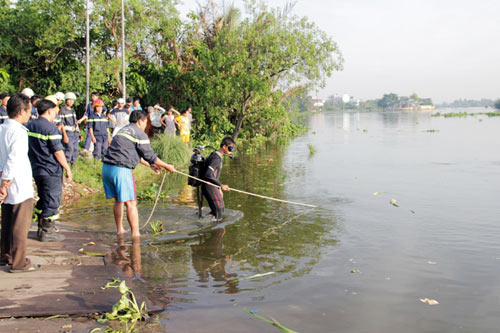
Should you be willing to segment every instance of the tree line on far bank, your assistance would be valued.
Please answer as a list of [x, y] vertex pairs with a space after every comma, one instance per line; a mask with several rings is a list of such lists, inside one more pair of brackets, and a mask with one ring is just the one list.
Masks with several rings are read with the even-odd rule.
[[[417, 105], [433, 105], [431, 98], [421, 98], [415, 93], [407, 97], [401, 97], [394, 93], [388, 94], [384, 94], [382, 98], [364, 101], [351, 97], [348, 102], [344, 102], [343, 96], [335, 95], [329, 96], [324, 102], [322, 106], [315, 106], [314, 99], [312, 98], [310, 90], [304, 89], [293, 96], [285, 100], [282, 104], [290, 111], [301, 112], [324, 111], [359, 110], [364, 110], [381, 111], [394, 105], [405, 103], [414, 103]], [[465, 108], [472, 107], [491, 107], [500, 110], [500, 99], [496, 100], [488, 99], [474, 100], [460, 99], [453, 102], [437, 104], [437, 107]]]
[[[342, 69], [343, 60], [337, 44], [333, 40], [306, 18], [294, 15], [290, 4], [282, 8], [270, 8], [263, 3], [245, 0], [245, 12], [232, 7], [220, 7], [209, 1], [182, 19], [176, 8], [177, 0], [126, 0], [126, 86], [128, 95], [142, 97], [144, 105], [170, 104], [179, 109], [192, 105], [195, 122], [193, 133], [197, 141], [216, 141], [228, 134], [234, 137], [277, 136], [290, 134], [295, 129], [282, 101], [304, 87], [321, 86], [334, 71]], [[0, 91], [16, 92], [30, 86], [37, 94], [46, 95], [61, 91], [73, 91], [78, 95], [79, 109], [83, 110], [85, 95], [85, 2], [69, 0], [0, 0], [0, 16], [2, 20], [0, 34]], [[108, 103], [121, 96], [123, 88], [121, 77], [121, 11], [120, 0], [91, 0], [90, 27], [91, 91], [100, 91], [103, 99]]]

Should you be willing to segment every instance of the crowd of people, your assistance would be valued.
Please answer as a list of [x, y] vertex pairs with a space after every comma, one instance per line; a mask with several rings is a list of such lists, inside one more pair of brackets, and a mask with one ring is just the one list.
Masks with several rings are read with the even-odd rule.
[[[109, 113], [97, 93], [92, 94], [92, 102], [88, 105], [84, 116], [78, 120], [73, 105], [77, 97], [72, 93], [57, 93], [43, 98], [34, 94], [32, 90], [28, 88], [11, 96], [5, 93], [1, 93], [0, 120], [0, 203], [2, 204], [0, 265], [11, 265], [10, 271], [14, 273], [38, 270], [39, 266], [33, 264], [26, 257], [26, 240], [34, 211], [38, 221], [37, 238], [43, 242], [63, 241], [64, 237], [56, 227], [55, 222], [59, 217], [58, 212], [61, 201], [64, 173], [67, 181], [73, 180], [71, 166], [78, 157], [79, 143], [81, 139], [79, 124], [86, 123], [86, 150], [93, 143], [93, 156], [103, 161], [103, 183], [106, 197], [115, 199], [114, 213], [118, 236], [123, 234], [123, 206], [126, 206], [128, 220], [133, 237], [140, 236], [138, 222], [135, 187], [132, 171], [139, 163], [149, 166], [154, 172], [159, 173], [162, 168], [170, 172], [176, 171], [173, 166], [160, 160], [151, 148], [149, 139], [144, 130], [151, 121], [149, 115], [141, 108], [139, 98], [126, 102], [120, 98], [115, 106]], [[39, 198], [35, 205], [32, 179], [34, 180]]]
[[[189, 144], [191, 125], [191, 106], [180, 113], [171, 107], [166, 110], [157, 105], [142, 111], [139, 99], [118, 99], [109, 112], [97, 93], [93, 93], [91, 102], [87, 105], [84, 115], [78, 120], [73, 106], [77, 96], [71, 92], [64, 94], [59, 92], [44, 98], [34, 94], [31, 89], [27, 88], [11, 96], [5, 93], [0, 94], [0, 192], [1, 214], [0, 266], [9, 265], [12, 273], [35, 271], [40, 268], [26, 257], [26, 241], [33, 214], [37, 217], [37, 238], [43, 242], [61, 241], [65, 239], [54, 223], [59, 218], [58, 211], [62, 199], [63, 175], [69, 183], [72, 179], [72, 167], [79, 156], [79, 143], [82, 138], [79, 127], [84, 122], [86, 135], [84, 151], [93, 151], [94, 158], [103, 160], [102, 178], [106, 199], [114, 198], [113, 212], [118, 236], [122, 237], [126, 231], [123, 226], [124, 206], [133, 239], [140, 237], [139, 222], [136, 200], [135, 183], [132, 171], [139, 163], [149, 167], [157, 174], [163, 169], [169, 172], [176, 172], [174, 166], [161, 160], [151, 147], [149, 138], [162, 132], [166, 135], [179, 135], [183, 142]], [[223, 157], [233, 151], [235, 143], [231, 138], [224, 138], [219, 149], [208, 158], [204, 178], [221, 188], [203, 187], [203, 193], [209, 202], [212, 216], [220, 219], [224, 208], [221, 190], [230, 190], [227, 186], [220, 183], [219, 178]], [[39, 198], [35, 207], [33, 178]]]

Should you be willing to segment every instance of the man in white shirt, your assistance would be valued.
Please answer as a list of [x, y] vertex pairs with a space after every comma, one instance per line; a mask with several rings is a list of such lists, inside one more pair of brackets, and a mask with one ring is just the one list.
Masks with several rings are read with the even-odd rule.
[[1, 248], [0, 265], [11, 265], [10, 272], [14, 273], [38, 270], [39, 265], [32, 265], [30, 260], [26, 256], [26, 243], [32, 217], [34, 202], [31, 165], [28, 156], [28, 133], [23, 124], [27, 123], [31, 115], [31, 103], [28, 97], [19, 93], [12, 96], [7, 105], [7, 111], [9, 118], [0, 128], [0, 168], [1, 178], [0, 193], [1, 213], [2, 217], [1, 224], [1, 238], [0, 242]]

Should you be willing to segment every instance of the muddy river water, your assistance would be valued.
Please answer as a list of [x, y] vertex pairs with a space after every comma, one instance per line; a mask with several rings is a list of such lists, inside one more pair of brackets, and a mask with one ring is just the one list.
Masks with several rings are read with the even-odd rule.
[[[317, 113], [304, 119], [311, 130], [284, 146], [270, 146], [252, 155], [239, 154], [233, 161], [225, 160], [221, 180], [231, 187], [282, 199], [319, 205], [319, 209], [310, 209], [256, 198], [233, 192], [225, 194], [226, 207], [231, 210], [224, 224], [204, 228], [191, 222], [192, 194], [182, 178], [168, 187], [176, 206], [160, 207], [152, 220], [163, 220], [165, 229], [183, 232], [148, 238], [139, 245], [124, 247], [124, 255], [134, 259], [129, 269], [138, 271], [146, 289], [158, 299], [168, 302], [167, 310], [159, 317], [168, 332], [279, 332], [279, 329], [248, 313], [246, 309], [275, 320], [290, 329], [300, 332], [497, 332], [500, 323], [500, 117], [479, 116], [460, 118], [432, 117], [430, 112], [382, 112], [378, 113]], [[84, 214], [82, 208], [66, 211], [66, 219], [77, 215], [89, 220], [99, 219], [104, 231], [114, 231], [110, 203], [99, 198]], [[142, 221], [147, 218], [151, 206], [140, 205]], [[443, 112], [475, 111], [454, 109]], [[440, 304], [429, 305], [434, 300]]]

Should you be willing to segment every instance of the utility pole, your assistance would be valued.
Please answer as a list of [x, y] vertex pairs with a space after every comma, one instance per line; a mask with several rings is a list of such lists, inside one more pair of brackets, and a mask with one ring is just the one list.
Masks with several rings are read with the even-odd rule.
[[86, 99], [85, 108], [86, 108], [89, 102], [90, 96], [89, 88], [90, 74], [90, 62], [89, 57], [90, 53], [89, 51], [90, 47], [89, 36], [89, 0], [86, 0]]
[[121, 19], [122, 35], [122, 85], [123, 91], [122, 89], [123, 97], [126, 101], [127, 96], [126, 93], [126, 68], [125, 47], [125, 25], [124, 4], [124, 0], [121, 0], [121, 7], [122, 15]]

